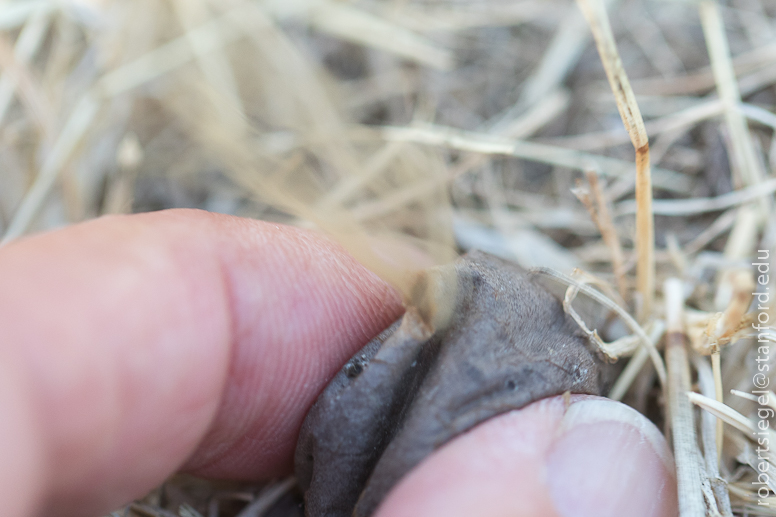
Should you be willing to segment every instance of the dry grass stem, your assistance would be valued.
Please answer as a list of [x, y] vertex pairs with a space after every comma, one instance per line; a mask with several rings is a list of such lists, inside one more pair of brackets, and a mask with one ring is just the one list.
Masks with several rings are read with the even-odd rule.
[[[718, 348], [711, 352], [711, 358], [715, 397], [718, 402], [723, 403], [723, 394], [724, 392], [722, 379], [720, 357], [720, 352]], [[717, 453], [717, 457], [721, 457], [724, 437], [724, 429], [722, 420], [718, 420], [716, 423], [715, 437]]]
[[[583, 17], [576, 11], [569, 11], [560, 24], [553, 38], [544, 53], [542, 59], [536, 68], [526, 80], [520, 97], [515, 105], [489, 122], [489, 130], [499, 132], [517, 115], [546, 96], [548, 92], [554, 92], [562, 82], [569, 70], [576, 62], [582, 52], [590, 34]], [[606, 0], [607, 4], [611, 4], [613, 0]]]
[[675, 278], [669, 278], [664, 285], [664, 290], [667, 334], [666, 339], [666, 360], [669, 374], [668, 389], [668, 402], [674, 451], [677, 464], [677, 478], [679, 501], [680, 517], [705, 517], [706, 513], [701, 486], [701, 471], [693, 411], [687, 396], [690, 392], [691, 379], [683, 326], [684, 295], [682, 282]]
[[[24, 66], [33, 58], [40, 48], [51, 21], [50, 7], [42, 5], [31, 12], [15, 43], [13, 50], [13, 58], [18, 66]], [[17, 81], [6, 72], [0, 79], [0, 125], [5, 118], [15, 92], [18, 87]]]
[[[713, 198], [700, 198], [677, 200], [654, 200], [653, 205], [653, 211], [656, 215], [673, 216], [682, 216], [699, 214], [723, 210], [745, 204], [763, 198], [769, 198], [776, 190], [776, 178], [771, 178], [758, 185], [744, 188]], [[616, 208], [616, 215], [624, 215], [636, 212], [636, 203], [627, 201], [619, 204]]]
[[[705, 410], [701, 415], [701, 440], [703, 448], [706, 477], [714, 495], [713, 501], [719, 514], [725, 517], [732, 517], [732, 512], [727, 485], [720, 474], [719, 463], [722, 458], [721, 454], [719, 428], [724, 422]], [[711, 396], [717, 398], [716, 388], [720, 385], [714, 378], [714, 373], [705, 358], [695, 355], [692, 360], [698, 375], [698, 383], [702, 394], [707, 397]]]
[[[614, 400], [622, 400], [632, 385], [636, 378], [641, 372], [644, 366], [650, 358], [649, 350], [645, 347], [641, 347], [630, 360], [617, 379], [608, 396]], [[654, 320], [647, 331], [649, 338], [655, 347], [663, 337], [666, 329], [664, 322], [660, 320]]]
[[627, 299], [627, 286], [625, 277], [623, 252], [618, 235], [611, 216], [610, 202], [607, 198], [599, 182], [598, 175], [594, 170], [586, 171], [586, 177], [590, 186], [592, 199], [584, 203], [590, 214], [591, 218], [598, 228], [605, 243], [610, 250], [613, 270], [619, 294], [623, 299]]
[[714, 398], [704, 396], [700, 394], [689, 392], [687, 395], [692, 403], [715, 415], [729, 425], [748, 435], [753, 435], [757, 433], [756, 424], [746, 417], [724, 404], [719, 402]]
[[[738, 179], [738, 186], [758, 185], [763, 179], [764, 175], [759, 162], [746, 121], [739, 107], [741, 99], [730, 55], [729, 47], [718, 3], [713, 0], [704, 0], [699, 3], [699, 10], [716, 85], [720, 98], [723, 103], [726, 123], [731, 139], [731, 165]], [[759, 203], [764, 213], [768, 208], [767, 199], [763, 198]]]
[[[633, 166], [631, 162], [572, 150], [566, 148], [531, 142], [501, 138], [481, 133], [460, 131], [453, 128], [434, 126], [415, 126], [411, 127], [383, 127], [380, 132], [385, 140], [394, 141], [413, 142], [427, 145], [442, 146], [457, 150], [494, 155], [510, 156], [582, 171], [595, 168], [601, 175], [615, 177], [630, 175]], [[691, 184], [686, 177], [673, 171], [657, 168], [653, 172], [656, 187], [678, 193], [686, 192]]]
[[407, 59], [442, 70], [450, 70], [454, 64], [454, 56], [449, 50], [442, 48], [420, 35], [385, 19], [351, 5], [340, 2], [324, 0], [313, 2], [294, 0], [274, 0], [265, 2], [268, 12], [283, 22], [291, 17], [301, 19], [321, 31], [343, 39], [393, 53]]
[[236, 517], [260, 517], [270, 510], [272, 506], [277, 500], [294, 487], [296, 480], [292, 477], [271, 485], [263, 489], [252, 502], [245, 507]]
[[583, 284], [564, 274], [545, 268], [534, 268], [532, 272], [538, 273], [564, 285], [568, 286], [572, 286], [592, 299], [596, 301], [606, 308], [616, 313], [623, 321], [626, 325], [640, 340], [643, 347], [648, 351], [657, 372], [660, 381], [662, 386], [666, 381], [666, 371], [665, 364], [662, 359], [655, 346], [643, 329], [634, 318], [619, 306], [601, 293], [587, 285]]
[[27, 193], [0, 241], [0, 245], [20, 236], [26, 231], [42, 207], [51, 190], [54, 186], [61, 169], [80, 142], [100, 108], [98, 101], [86, 94], [74, 108], [71, 115], [48, 156], [43, 163], [33, 184]]
[[618, 51], [609, 21], [605, 5], [602, 0], [577, 0], [591, 28], [608, 79], [615, 97], [619, 112], [636, 152], [636, 196], [637, 210], [636, 214], [637, 284], [637, 289], [641, 297], [639, 311], [641, 321], [651, 316], [655, 286], [654, 229], [654, 217], [652, 211], [652, 179], [650, 169], [649, 142], [643, 120]]
[[[699, 123], [717, 116], [723, 112], [723, 106], [719, 98], [697, 103], [681, 111], [674, 113], [646, 122], [644, 126], [648, 136], [653, 138], [665, 133], [680, 132], [684, 133]], [[628, 132], [619, 128], [610, 130], [549, 139], [546, 143], [559, 145], [579, 150], [590, 151], [615, 146], [629, 142], [631, 138]]]

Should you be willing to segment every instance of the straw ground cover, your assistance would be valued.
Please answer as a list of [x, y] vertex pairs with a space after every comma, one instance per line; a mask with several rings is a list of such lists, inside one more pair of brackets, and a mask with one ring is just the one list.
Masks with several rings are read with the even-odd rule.
[[[545, 267], [569, 275], [568, 308], [575, 294], [597, 289], [606, 303], [632, 315], [638, 331], [614, 324], [593, 337], [614, 356], [631, 357], [612, 393], [662, 425], [676, 446], [683, 515], [776, 515], [775, 483], [756, 486], [759, 464], [755, 431], [773, 398], [759, 400], [756, 384], [764, 346], [776, 340], [772, 329], [754, 330], [751, 323], [776, 321], [776, 305], [752, 293], [776, 290], [776, 176], [776, 19], [774, 3], [759, 0], [699, 1], [617, 0], [573, 3], [567, 0], [131, 0], [5, 0], [0, 3], [0, 225], [3, 240], [109, 213], [190, 207], [323, 228], [412, 300], [412, 286], [403, 269], [449, 261], [455, 252], [475, 247], [514, 259], [526, 267]], [[294, 509], [292, 480], [263, 487], [220, 484], [176, 477], [145, 499], [115, 515], [254, 516]]]

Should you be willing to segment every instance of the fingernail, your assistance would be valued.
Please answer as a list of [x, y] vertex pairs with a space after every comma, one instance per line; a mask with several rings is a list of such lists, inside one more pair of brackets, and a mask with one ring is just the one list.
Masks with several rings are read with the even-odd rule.
[[631, 517], [666, 517], [676, 515], [676, 491], [673, 459], [662, 435], [652, 423], [632, 408], [607, 400], [584, 400], [571, 405], [561, 421], [560, 435], [548, 452], [548, 483], [552, 499], [560, 517], [603, 517], [627, 515]]

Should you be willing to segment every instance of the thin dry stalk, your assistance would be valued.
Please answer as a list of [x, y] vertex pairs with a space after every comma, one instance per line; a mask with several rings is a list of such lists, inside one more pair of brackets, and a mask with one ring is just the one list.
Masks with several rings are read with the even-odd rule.
[[677, 478], [680, 513], [681, 517], [705, 517], [706, 513], [701, 486], [701, 471], [695, 426], [692, 407], [687, 397], [690, 391], [691, 381], [683, 325], [684, 298], [682, 280], [670, 277], [664, 284], [667, 326], [666, 347], [666, 358], [668, 369], [668, 383], [669, 411], [675, 456], [677, 464]]
[[722, 214], [710, 225], [706, 228], [689, 243], [685, 247], [685, 251], [687, 255], [693, 255], [699, 252], [715, 239], [728, 230], [733, 227], [737, 214], [735, 209], [731, 209]]
[[[719, 348], [715, 348], [711, 355], [711, 359], [715, 394], [715, 397], [718, 402], [723, 403], [723, 388]], [[716, 436], [716, 456], [721, 459], [724, 436], [724, 429], [722, 420], [717, 420], [716, 425], [715, 438]]]
[[[608, 395], [611, 399], [621, 401], [626, 394], [649, 359], [649, 350], [642, 346], [630, 360], [617, 379]], [[648, 335], [655, 347], [662, 338], [665, 332], [665, 325], [661, 320], [656, 320], [648, 331]]]
[[[687, 394], [690, 402], [708, 411], [742, 433], [750, 440], [756, 440], [756, 436], [763, 434], [767, 434], [770, 442], [776, 438], [776, 431], [769, 429], [765, 432], [758, 429], [757, 422], [753, 421], [727, 405], [719, 402], [712, 398], [696, 393], [691, 392]], [[771, 464], [776, 456], [772, 450], [764, 452]]]
[[41, 134], [50, 135], [53, 131], [53, 115], [51, 107], [34, 76], [27, 63], [19, 59], [19, 42], [12, 48], [7, 39], [0, 35], [0, 66], [4, 73], [0, 81], [0, 125], [16, 93], [31, 122], [36, 125]]
[[449, 70], [455, 65], [454, 54], [413, 31], [347, 3], [328, 0], [313, 2], [284, 0], [263, 2], [269, 13], [279, 20], [297, 18], [328, 34], [396, 54], [404, 58], [442, 70]]
[[[723, 210], [772, 196], [776, 189], [776, 177], [765, 181], [758, 185], [748, 187], [737, 190], [712, 198], [698, 198], [678, 200], [654, 200], [653, 205], [653, 214], [668, 216], [682, 216], [693, 215]], [[628, 200], [617, 205], [616, 215], [623, 215], [636, 212], [636, 204]]]
[[[699, 11], [718, 94], [725, 108], [725, 119], [730, 141], [730, 160], [735, 183], [739, 188], [743, 186], [758, 186], [763, 182], [765, 175], [744, 115], [741, 109], [741, 94], [731, 59], [728, 41], [719, 7], [716, 1], [706, 0], [699, 3]], [[771, 213], [772, 204], [769, 197], [757, 197], [757, 211], [752, 207], [744, 206], [739, 209], [734, 227], [725, 249], [725, 256], [731, 260], [743, 259], [752, 255], [755, 248], [759, 223], [765, 215]], [[717, 375], [721, 369], [718, 357], [713, 363]], [[723, 271], [718, 292], [724, 288], [725, 276]], [[721, 424], [718, 428], [718, 436], [721, 441]]]
[[[759, 184], [764, 177], [746, 120], [740, 109], [741, 98], [730, 54], [729, 46], [718, 4], [715, 0], [704, 0], [699, 3], [699, 11], [717, 90], [724, 107], [725, 120], [731, 141], [731, 164], [739, 187]], [[764, 213], [768, 210], [768, 202], [764, 199], [760, 201], [760, 206]]]
[[369, 7], [383, 16], [403, 26], [423, 33], [452, 32], [481, 27], [492, 27], [511, 26], [521, 23], [525, 23], [547, 14], [553, 4], [542, 0], [521, 0], [516, 2], [490, 4], [485, 2], [471, 3], [445, 3], [441, 2], [432, 4], [415, 3], [406, 1], [391, 3], [373, 2]]
[[334, 206], [340, 205], [346, 203], [356, 196], [362, 188], [380, 176], [398, 156], [404, 148], [405, 144], [397, 142], [389, 142], [373, 155], [370, 160], [366, 163], [362, 174], [351, 177], [344, 178], [318, 201], [318, 207], [322, 212]]
[[[566, 168], [583, 171], [595, 168], [601, 175], [613, 177], [625, 177], [631, 174], [633, 165], [631, 162], [594, 154], [581, 152], [557, 146], [519, 140], [512, 140], [484, 133], [465, 131], [437, 125], [416, 125], [411, 127], [399, 127], [389, 126], [381, 128], [380, 134], [385, 140], [421, 143], [427, 145], [441, 146], [458, 150], [493, 155], [510, 156]], [[688, 193], [691, 183], [686, 176], [667, 169], [655, 168], [653, 172], [655, 186], [668, 191], [679, 193]]]
[[[677, 77], [666, 78], [662, 77], [656, 77], [640, 79], [633, 82], [635, 91], [639, 92], [662, 95], [677, 95], [700, 94], [715, 86], [715, 79], [711, 67], [707, 66]], [[736, 74], [745, 74], [773, 63], [776, 58], [776, 44], [769, 43], [754, 49], [743, 52], [732, 59], [733, 68]]]
[[[541, 100], [557, 90], [582, 53], [589, 39], [589, 32], [585, 26], [584, 20], [578, 12], [570, 11], [561, 22], [554, 36], [537, 67], [531, 75], [525, 82], [518, 102], [504, 113], [489, 123], [491, 130], [498, 132], [505, 128], [515, 116]], [[614, 0], [606, 0], [606, 4], [613, 4]]]
[[655, 288], [654, 221], [652, 210], [652, 182], [650, 170], [649, 143], [641, 114], [618, 52], [604, 3], [600, 0], [578, 0], [578, 4], [585, 15], [590, 26], [622, 119], [636, 152], [636, 193], [637, 211], [636, 216], [637, 290], [641, 297], [639, 311], [642, 322], [651, 315]]
[[732, 263], [739, 261], [743, 261], [752, 256], [757, 242], [760, 216], [756, 206], [749, 204], [738, 208], [735, 221], [730, 235], [725, 245], [724, 255], [727, 260]]
[[14, 215], [0, 243], [2, 245], [22, 235], [27, 229], [40, 210], [54, 185], [62, 168], [82, 139], [99, 111], [100, 102], [87, 93], [74, 108], [71, 115], [55, 143], [50, 153], [46, 158], [33, 184], [26, 195], [21, 205]]
[[[13, 57], [19, 65], [26, 65], [40, 49], [51, 21], [51, 13], [48, 6], [41, 5], [32, 14], [19, 35], [14, 46]], [[14, 78], [5, 72], [0, 79], [0, 125], [4, 121], [14, 96], [14, 93], [18, 86]]]
[[610, 310], [616, 313], [633, 333], [639, 337], [643, 346], [648, 352], [657, 372], [658, 377], [662, 386], [666, 386], [667, 378], [666, 367], [654, 344], [650, 339], [644, 330], [631, 315], [611, 300], [598, 291], [587, 285], [581, 283], [568, 276], [553, 270], [539, 267], [532, 270], [553, 280], [567, 286], [573, 286], [580, 291]]
[[[751, 393], [743, 392], [735, 389], [731, 389], [730, 393], [736, 396], [749, 400], [753, 402], [757, 402], [761, 399], [759, 397]], [[770, 407], [776, 411], [776, 393], [769, 390], [767, 394], [766, 406]]]
[[739, 107], [742, 113], [748, 120], [759, 123], [765, 126], [776, 129], [776, 115], [773, 113], [759, 106], [752, 104], [742, 102]]
[[239, 23], [252, 11], [247, 7], [241, 6], [232, 9], [220, 16], [212, 19], [205, 23], [129, 62], [105, 74], [99, 81], [97, 87], [106, 96], [114, 96], [141, 86], [170, 72], [186, 64], [196, 57], [191, 42], [198, 41], [196, 51], [201, 54], [213, 51], [244, 36], [237, 28]]
[[[222, 24], [230, 22], [242, 11], [235, 8], [220, 19], [211, 21], [179, 38], [103, 76], [93, 89], [84, 93], [79, 102], [77, 102], [50, 152], [45, 158], [33, 184], [28, 191], [0, 241], [0, 246], [20, 236], [25, 232], [39, 212], [53, 187], [62, 169], [86, 134], [98, 113], [105, 98], [114, 96], [147, 82], [188, 62], [193, 56], [189, 41], [193, 38], [202, 38], [201, 33], [207, 33], [210, 37], [203, 40], [212, 42], [208, 45], [196, 49], [201, 52], [215, 49], [218, 45], [227, 42], [218, 40], [215, 36], [221, 32]], [[222, 31], [226, 33], [237, 31]]]
[[[645, 128], [649, 137], [655, 137], [665, 133], [681, 132], [683, 134], [690, 130], [699, 123], [719, 115], [724, 111], [721, 101], [717, 98], [703, 101], [676, 113], [672, 113], [645, 123]], [[590, 151], [619, 145], [631, 141], [628, 132], [623, 133], [621, 128], [611, 130], [586, 133], [570, 136], [564, 136], [546, 140], [546, 143], [556, 144], [579, 150]]]
[[273, 504], [296, 484], [296, 479], [291, 477], [267, 487], [247, 506], [235, 517], [260, 517], [271, 508]]
[[212, 41], [208, 41], [200, 37], [195, 37], [193, 30], [207, 22], [209, 15], [209, 10], [205, 0], [174, 0], [173, 6], [182, 26], [186, 29], [185, 34], [198, 63], [206, 79], [229, 104], [232, 108], [244, 113], [236, 77], [230, 66], [225, 50], [223, 31], [214, 32]]
[[594, 220], [600, 231], [603, 239], [611, 253], [613, 273], [614, 273], [619, 293], [623, 299], [627, 299], [627, 284], [625, 276], [624, 259], [621, 243], [612, 219], [609, 200], [604, 193], [599, 181], [597, 173], [593, 170], [589, 170], [586, 174], [597, 207]]
[[121, 142], [117, 151], [117, 163], [118, 169], [106, 187], [106, 196], [102, 210], [103, 214], [131, 213], [135, 184], [137, 178], [138, 168], [143, 159], [143, 151], [137, 137], [134, 133], [129, 133]]
[[[719, 468], [719, 463], [722, 459], [717, 439], [718, 433], [717, 428], [724, 422], [705, 410], [701, 416], [701, 440], [703, 445], [706, 475], [713, 492], [717, 508], [722, 517], [730, 517], [732, 513], [727, 485], [720, 475]], [[693, 363], [698, 374], [698, 382], [701, 392], [706, 396], [715, 395], [716, 385], [713, 372], [706, 359], [694, 354]]]
[[[567, 107], [569, 100], [568, 92], [558, 91], [553, 94], [546, 95], [535, 105], [527, 110], [520, 116], [490, 131], [500, 137], [517, 138], [523, 139], [530, 136], [557, 116]], [[451, 170], [450, 178], [454, 178], [466, 173], [487, 162], [490, 157], [486, 154], [476, 154], [468, 157]], [[385, 206], [392, 207], [396, 204], [383, 200], [372, 204], [373, 206], [361, 209], [361, 213], [366, 213], [370, 216], [381, 215], [393, 209]], [[427, 191], [424, 189], [416, 189], [414, 193], [400, 193], [402, 200], [399, 205], [409, 202], [423, 195]], [[438, 183], [432, 183], [427, 186], [432, 190], [438, 188]], [[401, 142], [390, 142], [395, 145]]]
[[[714, 328], [708, 333], [707, 338], [710, 347], [716, 400], [722, 404], [724, 388], [723, 390], [720, 356], [720, 348], [728, 344], [746, 327], [745, 316], [752, 300], [752, 292], [756, 289], [752, 272], [747, 269], [726, 271], [720, 283], [721, 290], [725, 289], [731, 291], [730, 299], [725, 311], [716, 321]], [[717, 424], [716, 434], [717, 438], [717, 455], [721, 457], [724, 433], [721, 419]]]

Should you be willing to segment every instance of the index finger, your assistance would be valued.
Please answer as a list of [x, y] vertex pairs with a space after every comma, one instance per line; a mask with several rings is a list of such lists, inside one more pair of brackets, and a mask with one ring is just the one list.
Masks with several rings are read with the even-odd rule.
[[324, 385], [350, 355], [399, 315], [402, 307], [393, 291], [334, 244], [310, 232], [260, 222], [194, 211], [170, 211], [151, 214], [105, 218], [14, 243], [0, 250], [0, 325], [4, 339], [0, 360], [13, 374], [13, 382], [0, 398], [0, 409], [9, 417], [0, 427], [0, 456], [9, 458], [0, 474], [0, 491], [9, 491], [2, 499], [18, 501], [16, 515], [24, 515], [34, 499], [43, 498], [45, 509], [56, 508], [57, 515], [98, 513], [144, 493], [180, 466], [200, 474], [233, 478], [264, 478], [288, 473], [297, 433], [306, 412]]

